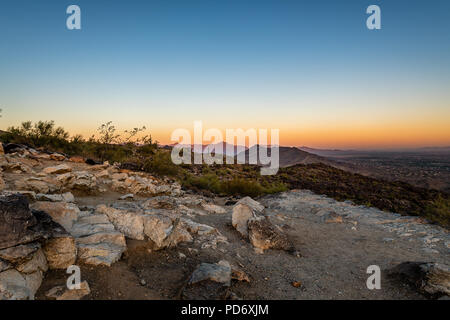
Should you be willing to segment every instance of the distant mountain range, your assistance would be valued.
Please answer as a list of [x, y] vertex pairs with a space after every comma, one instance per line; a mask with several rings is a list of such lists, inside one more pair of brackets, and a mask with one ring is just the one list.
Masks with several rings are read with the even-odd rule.
[[[327, 164], [332, 164], [329, 160], [320, 156], [307, 152], [295, 147], [287, 147], [279, 146], [279, 163], [280, 167], [287, 167], [299, 164], [324, 163]], [[245, 151], [245, 158], [248, 162], [249, 153], [256, 149], [258, 157], [258, 164], [259, 162], [259, 153], [260, 151], [269, 156], [271, 155], [271, 147], [256, 145]], [[261, 151], [261, 148], [266, 149]]]
[[[225, 142], [219, 142], [219, 143], [208, 145], [200, 145], [202, 146], [191, 144], [193, 145], [190, 145], [192, 152], [194, 152], [196, 146], [201, 148], [203, 154], [204, 153], [210, 153], [214, 149], [216, 153], [221, 154], [228, 156], [234, 157], [235, 156], [239, 153], [244, 151], [248, 149], [247, 147], [243, 146], [238, 146], [229, 144]], [[178, 144], [171, 144], [167, 146], [171, 148]], [[222, 152], [219, 152], [219, 151], [216, 147], [220, 148], [221, 144], [222, 146]], [[179, 145], [182, 146], [190, 146], [188, 145]], [[227, 151], [229, 150], [226, 148], [228, 148], [232, 151]]]
[[331, 157], [335, 156], [352, 154], [359, 153], [389, 152], [400, 152], [411, 153], [434, 152], [450, 152], [450, 146], [438, 147], [399, 148], [388, 148], [366, 149], [344, 149], [346, 150], [338, 149], [319, 149], [303, 146], [298, 148], [304, 151], [318, 155], [327, 157], [327, 156]]

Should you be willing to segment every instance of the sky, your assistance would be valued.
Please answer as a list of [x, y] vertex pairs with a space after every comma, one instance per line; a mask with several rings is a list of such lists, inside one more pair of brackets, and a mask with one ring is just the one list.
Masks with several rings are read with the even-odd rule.
[[[170, 143], [171, 133], [178, 128], [192, 129], [194, 121], [201, 120], [204, 128], [233, 129], [280, 129], [280, 145], [326, 148], [388, 148], [450, 145], [450, 1], [378, 0], [317, 0], [313, 1], [289, 0], [177, 0], [140, 1], [58, 0], [0, 0], [0, 107], [3, 111], [0, 120], [0, 130], [19, 125], [23, 121], [53, 120], [72, 134], [92, 135], [101, 124], [111, 120], [120, 131], [144, 125], [160, 143]], [[66, 7], [76, 3], [81, 9], [81, 30], [68, 30], [66, 26]], [[381, 30], [369, 30], [366, 26], [366, 8], [374, 3], [381, 8]]]

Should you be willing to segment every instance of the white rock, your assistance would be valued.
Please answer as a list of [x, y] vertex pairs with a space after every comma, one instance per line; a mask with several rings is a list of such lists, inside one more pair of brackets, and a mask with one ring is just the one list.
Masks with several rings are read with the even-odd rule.
[[255, 216], [254, 212], [253, 212], [252, 208], [245, 204], [238, 204], [234, 206], [232, 216], [232, 224], [235, 229], [244, 237], [247, 238], [248, 236], [248, 229], [247, 225], [249, 220]]
[[110, 222], [114, 225], [116, 229], [123, 233], [123, 234], [129, 238], [137, 240], [145, 240], [144, 232], [144, 228], [143, 215], [135, 212], [117, 209], [105, 206], [106, 205], [99, 205], [96, 210], [97, 213], [105, 214], [109, 218]]
[[261, 212], [263, 211], [265, 207], [261, 204], [250, 197], [249, 198], [248, 196], [241, 199], [237, 202], [235, 206], [236, 206], [240, 204], [244, 204], [248, 206], [254, 210], [256, 212]]

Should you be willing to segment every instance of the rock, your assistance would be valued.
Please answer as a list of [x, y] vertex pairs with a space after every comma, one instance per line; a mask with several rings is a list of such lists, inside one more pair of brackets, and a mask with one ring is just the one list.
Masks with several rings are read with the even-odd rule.
[[391, 269], [389, 272], [390, 276], [398, 277], [412, 284], [422, 293], [438, 297], [444, 295], [450, 296], [450, 269], [447, 265], [430, 262], [404, 262]]
[[60, 165], [51, 167], [44, 168], [42, 172], [46, 174], [62, 174], [72, 172], [72, 168], [67, 165], [63, 164]]
[[75, 157], [70, 157], [69, 160], [70, 162], [79, 163], [85, 163], [85, 161], [83, 157], [77, 156], [73, 156]]
[[86, 296], [90, 294], [90, 288], [87, 282], [88, 281], [84, 281], [80, 283], [80, 288], [78, 289], [68, 289], [63, 286], [58, 286], [51, 289], [45, 295], [49, 298], [59, 300], [79, 300]]
[[190, 277], [187, 284], [182, 291], [182, 298], [188, 300], [210, 300], [225, 299], [228, 295], [228, 291], [231, 281], [231, 269], [230, 265], [223, 261], [222, 263], [213, 264], [205, 263], [200, 264], [194, 271]]
[[95, 214], [81, 217], [73, 227], [72, 233], [76, 238], [76, 242], [78, 249], [78, 258], [83, 262], [87, 264], [98, 265], [104, 265], [109, 266], [113, 263], [119, 260], [122, 254], [126, 249], [126, 241], [124, 235], [116, 230], [113, 224], [109, 221], [107, 216], [103, 214]]
[[14, 269], [11, 269], [0, 273], [0, 300], [30, 300], [34, 299], [34, 294], [33, 290], [35, 286], [31, 287], [30, 285], [31, 283], [26, 281], [25, 277], [21, 273]]
[[86, 164], [94, 166], [95, 165], [101, 164], [101, 163], [92, 159], [89, 159], [89, 158], [85, 160], [85, 162]]
[[81, 171], [77, 172], [74, 172], [73, 176], [73, 180], [71, 182], [69, 187], [73, 190], [79, 191], [84, 193], [87, 194], [96, 194], [99, 190], [97, 183], [97, 180], [95, 176], [85, 171]]
[[59, 161], [63, 161], [67, 158], [63, 155], [58, 153], [54, 153], [50, 154], [50, 156], [51, 161], [52, 160]]
[[62, 202], [68, 202], [72, 203], [75, 202], [75, 199], [72, 193], [68, 192], [65, 193], [61, 194], [37, 194], [35, 198], [39, 201]]
[[16, 194], [25, 196], [30, 202], [36, 201], [36, 193], [32, 191], [23, 191], [7, 190], [3, 190], [1, 194], [7, 196]]
[[95, 174], [95, 177], [98, 178], [105, 178], [109, 176], [110, 174], [108, 170], [103, 170]]
[[198, 223], [193, 221], [189, 219], [182, 218], [181, 221], [182, 225], [189, 233], [201, 236], [213, 234], [218, 233], [218, 231], [216, 228], [203, 224]]
[[126, 173], [116, 173], [112, 175], [112, 179], [118, 181], [124, 181], [128, 178], [128, 174]]
[[302, 283], [299, 281], [295, 281], [291, 282], [291, 285], [296, 288], [298, 288], [302, 287]]
[[74, 223], [78, 218], [80, 214], [80, 210], [75, 204], [63, 202], [55, 202], [39, 201], [32, 204], [31, 208], [35, 210], [43, 211], [50, 215], [53, 220], [62, 226], [68, 231], [70, 232], [72, 228]]
[[42, 250], [43, 249], [39, 249], [33, 254], [32, 259], [16, 266], [16, 270], [17, 270], [23, 274], [31, 274], [40, 271], [43, 273], [47, 271], [48, 267], [47, 260]]
[[175, 206], [172, 200], [173, 199], [162, 197], [157, 197], [149, 199], [142, 204], [142, 207], [146, 209], [166, 209], [170, 210], [175, 208]]
[[253, 211], [251, 207], [250, 207], [245, 204], [238, 204], [233, 208], [232, 219], [232, 224], [233, 226], [241, 235], [242, 236], [246, 238], [248, 237], [248, 226], [247, 226], [249, 219], [255, 217], [254, 211]]
[[254, 247], [262, 250], [271, 249], [285, 250], [290, 251], [295, 250], [285, 234], [281, 230], [271, 223], [267, 217], [261, 217], [259, 218], [253, 218], [248, 221], [248, 225], [249, 239]]
[[232, 274], [231, 276], [233, 280], [242, 281], [250, 283], [250, 279], [248, 275], [243, 271], [240, 269], [233, 266], [232, 267]]
[[247, 196], [241, 199], [237, 202], [235, 206], [239, 205], [240, 204], [244, 204], [248, 206], [255, 212], [262, 212], [265, 208], [263, 205], [258, 202]]
[[11, 162], [13, 163], [8, 162], [4, 162], [2, 165], [2, 167], [3, 171], [7, 172], [18, 173], [32, 173], [32, 169], [28, 166], [24, 164], [17, 162]]
[[57, 190], [56, 186], [43, 180], [42, 178], [31, 177], [15, 181], [15, 186], [17, 190], [28, 191], [33, 191], [33, 192], [46, 194]]
[[0, 260], [0, 272], [2, 272], [13, 268], [13, 265], [10, 263], [1, 259]]
[[224, 261], [215, 264], [201, 263], [195, 270], [192, 274], [189, 280], [188, 284], [191, 285], [203, 281], [207, 280], [216, 282], [222, 284], [226, 286], [230, 286], [231, 280], [231, 266]]
[[31, 260], [34, 255], [41, 247], [39, 243], [34, 242], [32, 243], [24, 244], [0, 250], [0, 258], [3, 260], [13, 264], [21, 264]]
[[166, 240], [172, 231], [173, 227], [172, 220], [168, 217], [160, 215], [147, 215], [143, 217], [144, 225], [144, 231], [145, 235], [149, 237], [149, 239], [153, 241], [156, 247], [156, 250], [164, 248], [167, 245]]
[[172, 230], [168, 237], [167, 237], [165, 246], [169, 248], [174, 247], [179, 243], [184, 242], [192, 242], [193, 240], [192, 236], [191, 235], [187, 230], [182, 227], [182, 224], [179, 219], [176, 219], [173, 224]]
[[0, 249], [7, 248], [31, 242], [48, 236], [48, 230], [45, 230], [33, 213], [30, 211], [27, 198], [24, 196], [15, 194], [17, 195], [0, 196]]
[[117, 209], [105, 206], [106, 205], [99, 205], [96, 210], [97, 213], [105, 214], [116, 229], [123, 233], [123, 234], [129, 238], [137, 240], [145, 240], [144, 231], [144, 224], [143, 215], [135, 212]]
[[64, 173], [66, 174], [61, 174], [57, 175], [56, 180], [62, 187], [67, 186], [72, 182], [75, 178], [74, 174], [70, 173]]
[[68, 235], [63, 235], [47, 240], [43, 246], [43, 251], [45, 255], [48, 262], [48, 267], [51, 269], [67, 269], [71, 265], [75, 264], [76, 259], [77, 255], [77, 250], [74, 238]]
[[334, 212], [329, 212], [321, 216], [321, 220], [326, 223], [343, 223], [343, 217], [339, 215]]
[[0, 191], [4, 190], [6, 188], [6, 184], [2, 176], [0, 176]]
[[202, 206], [203, 209], [209, 213], [218, 214], [222, 214], [226, 213], [226, 210], [218, 205], [212, 204], [203, 203]]
[[4, 153], [7, 154], [19, 152], [21, 150], [26, 150], [26, 146], [19, 144], [12, 143], [8, 143], [3, 145]]
[[83, 263], [97, 266], [101, 265], [106, 266], [110, 266], [119, 260], [124, 250], [123, 246], [118, 246], [111, 243], [101, 242], [103, 243], [85, 244], [78, 244], [78, 257]]
[[120, 197], [119, 196], [119, 200], [121, 200], [134, 199], [134, 195], [132, 194], [127, 194], [125, 195], [124, 195]]

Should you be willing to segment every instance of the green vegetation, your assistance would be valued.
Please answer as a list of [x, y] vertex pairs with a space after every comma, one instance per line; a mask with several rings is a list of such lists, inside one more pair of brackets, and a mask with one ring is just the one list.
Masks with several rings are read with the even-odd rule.
[[144, 131], [145, 127], [131, 129], [133, 130], [124, 132], [124, 138], [121, 138], [116, 129], [109, 121], [98, 128], [98, 137], [92, 136], [86, 140], [80, 135], [71, 136], [61, 127], [56, 127], [54, 121], [40, 121], [34, 124], [30, 121], [22, 123], [19, 127], [12, 127], [8, 128], [6, 133], [2, 134], [1, 139], [2, 143], [10, 143], [23, 144], [41, 150], [48, 150], [63, 153], [69, 156], [81, 156], [95, 160], [100, 162], [107, 161], [111, 163], [118, 162], [130, 162], [142, 164], [148, 156], [153, 155], [157, 149], [157, 142], [154, 142], [149, 134], [142, 137], [137, 136]]
[[123, 168], [145, 171], [158, 176], [168, 176], [180, 182], [183, 187], [208, 194], [258, 197], [262, 195], [280, 192], [291, 189], [308, 189], [318, 194], [323, 194], [340, 201], [350, 200], [357, 204], [376, 207], [380, 209], [407, 215], [421, 216], [446, 227], [450, 227], [450, 194], [439, 191], [415, 187], [403, 182], [389, 182], [351, 173], [323, 164], [297, 165], [280, 169], [277, 175], [269, 176], [261, 176], [259, 167], [252, 165], [174, 165], [170, 157], [170, 150], [159, 148], [149, 135], [142, 136], [146, 127], [135, 128], [120, 135], [110, 121], [98, 128], [97, 138], [93, 136], [86, 140], [79, 135], [71, 137], [62, 127], [56, 127], [53, 121], [40, 121], [34, 124], [30, 122], [24, 122], [21, 126], [8, 128], [8, 132], [1, 133], [0, 140], [4, 143], [24, 144], [39, 149], [60, 152], [70, 156], [81, 156], [99, 161], [119, 162]]

